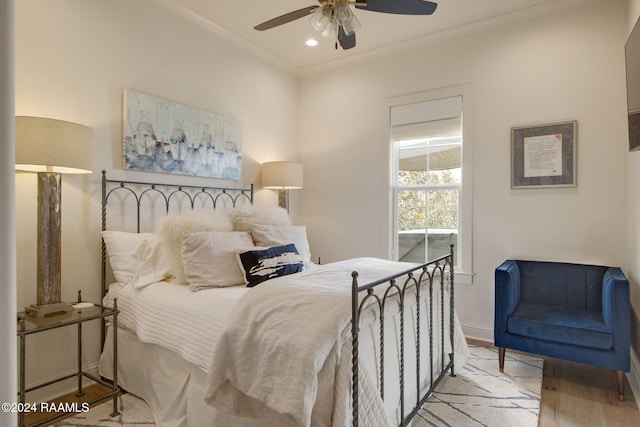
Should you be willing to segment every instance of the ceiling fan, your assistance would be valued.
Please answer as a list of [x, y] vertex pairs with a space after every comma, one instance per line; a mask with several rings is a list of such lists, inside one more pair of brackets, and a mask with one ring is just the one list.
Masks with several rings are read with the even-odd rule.
[[351, 9], [352, 5], [359, 9], [385, 13], [409, 15], [430, 15], [437, 9], [437, 4], [433, 2], [420, 0], [370, 0], [364, 1], [342, 0], [318, 0], [320, 5], [309, 6], [271, 19], [254, 27], [257, 31], [262, 31], [282, 25], [307, 16], [311, 16], [310, 20], [313, 28], [322, 32], [322, 36], [336, 39], [336, 49], [339, 45], [345, 50], [355, 47], [356, 43], [355, 31], [360, 28], [361, 24]]

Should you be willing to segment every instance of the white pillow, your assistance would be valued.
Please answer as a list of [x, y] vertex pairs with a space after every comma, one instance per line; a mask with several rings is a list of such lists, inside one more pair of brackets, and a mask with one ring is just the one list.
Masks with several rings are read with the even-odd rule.
[[173, 277], [168, 268], [167, 264], [162, 256], [161, 257], [160, 245], [155, 245], [155, 247], [145, 247], [143, 244], [136, 254], [136, 255], [141, 261], [137, 267], [137, 271], [130, 282], [131, 286], [135, 288], [141, 288], [160, 281], [170, 281]]
[[223, 287], [244, 284], [242, 273], [236, 259], [236, 250], [246, 250], [254, 247], [251, 235], [247, 232], [214, 232], [201, 232], [185, 234], [182, 249], [182, 261], [184, 268], [184, 274], [190, 288], [195, 291], [205, 288], [214, 287]]
[[133, 233], [121, 231], [103, 231], [102, 236], [105, 243], [110, 264], [116, 281], [122, 286], [129, 284], [137, 272], [139, 266], [144, 260], [145, 256], [157, 246], [158, 238], [154, 233]]
[[303, 260], [305, 266], [311, 265], [311, 257], [309, 244], [307, 239], [306, 226], [295, 226], [254, 224], [252, 227], [252, 234], [254, 242], [256, 246], [265, 247], [284, 245], [291, 243], [295, 245], [299, 253]]
[[266, 206], [242, 205], [231, 210], [230, 215], [234, 230], [239, 231], [251, 231], [252, 224], [283, 225], [291, 225], [291, 220], [286, 210], [276, 206]]
[[183, 267], [181, 259], [181, 250], [185, 233], [201, 232], [206, 231], [232, 231], [233, 227], [229, 215], [228, 211], [198, 210], [179, 215], [170, 215], [163, 218], [159, 221], [156, 231], [161, 248], [160, 255], [163, 261], [167, 266], [169, 271], [174, 278], [171, 280], [173, 283], [186, 284]]

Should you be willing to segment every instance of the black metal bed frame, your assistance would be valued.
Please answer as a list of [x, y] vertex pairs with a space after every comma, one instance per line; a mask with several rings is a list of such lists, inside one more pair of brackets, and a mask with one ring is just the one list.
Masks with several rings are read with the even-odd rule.
[[[108, 179], [106, 170], [102, 170], [102, 206], [101, 213], [102, 217], [101, 230], [107, 231], [107, 207], [110, 196], [115, 192], [124, 191], [136, 201], [136, 232], [140, 233], [141, 209], [145, 195], [149, 196], [153, 194], [161, 198], [164, 203], [165, 214], [170, 213], [171, 203], [178, 196], [187, 197], [189, 208], [193, 210], [197, 201], [204, 197], [204, 203], [211, 202], [212, 209], [216, 209], [219, 202], [225, 200], [236, 206], [239, 199], [245, 199], [252, 205], [254, 201], [254, 188], [253, 184], [248, 188], [214, 187], [176, 184], [155, 183], [135, 181]], [[101, 253], [102, 263], [102, 298], [107, 294], [106, 271], [107, 257], [105, 244], [103, 240]]]
[[[172, 205], [172, 200], [176, 200], [180, 196], [186, 199], [191, 210], [195, 209], [196, 202], [204, 198], [204, 204], [210, 202], [214, 210], [218, 203], [225, 200], [235, 206], [242, 198], [253, 205], [254, 199], [254, 188], [253, 184], [248, 188], [215, 187], [145, 182], [125, 180], [108, 179], [106, 170], [102, 170], [101, 227], [102, 232], [107, 230], [107, 207], [110, 196], [117, 192], [124, 192], [128, 196], [133, 197], [136, 205], [136, 233], [141, 232], [141, 208], [146, 196], [150, 199], [152, 194], [161, 198], [161, 202], [164, 203], [164, 213], [168, 214]], [[108, 293], [107, 274], [107, 255], [105, 243], [102, 239], [101, 248], [101, 298]], [[106, 336], [106, 326], [104, 320], [101, 330], [101, 346], [103, 346]]]
[[[352, 272], [352, 426], [357, 427], [359, 423], [359, 386], [358, 337], [361, 313], [372, 301], [379, 311], [380, 329], [380, 394], [384, 400], [384, 308], [387, 301], [393, 298], [399, 298], [400, 304], [400, 382], [401, 426], [406, 426], [415, 415], [437, 385], [449, 370], [454, 377], [453, 353], [449, 353], [449, 362], [445, 365], [444, 343], [445, 333], [443, 320], [440, 327], [441, 369], [436, 377], [433, 372], [433, 285], [437, 278], [440, 282], [441, 293], [440, 310], [444, 318], [444, 306], [445, 272], [448, 271], [450, 296], [449, 301], [450, 310], [449, 331], [452, 347], [454, 330], [453, 244], [449, 254], [397, 274], [363, 285], [358, 285], [358, 272]], [[253, 184], [248, 188], [232, 188], [156, 183], [111, 179], [107, 179], [106, 171], [102, 170], [102, 231], [107, 231], [107, 207], [111, 194], [118, 192], [126, 192], [128, 197], [133, 197], [136, 205], [136, 232], [141, 232], [141, 208], [145, 199], [154, 195], [160, 198], [165, 214], [169, 214], [173, 199], [179, 195], [186, 199], [192, 210], [201, 197], [215, 209], [220, 200], [225, 200], [235, 206], [240, 199], [254, 203], [254, 188]], [[404, 372], [404, 353], [405, 349], [404, 330], [404, 296], [415, 288], [417, 306], [416, 343], [416, 350], [418, 399], [414, 408], [405, 416], [404, 393], [405, 389]], [[429, 358], [431, 370], [430, 385], [425, 393], [420, 394], [420, 290], [427, 282], [429, 289]], [[107, 256], [105, 243], [103, 239], [101, 252], [102, 262], [102, 297], [107, 294]], [[101, 344], [106, 340], [106, 325], [102, 325]], [[404, 277], [404, 283], [398, 285], [397, 281]]]
[[[450, 253], [399, 273], [362, 285], [358, 285], [358, 272], [352, 272], [352, 423], [353, 427], [359, 426], [359, 362], [358, 339], [361, 313], [372, 305], [376, 309], [380, 326], [379, 372], [380, 396], [384, 401], [384, 335], [385, 327], [384, 318], [385, 304], [392, 299], [399, 302], [400, 324], [400, 356], [399, 365], [400, 409], [401, 426], [407, 426], [449, 370], [451, 376], [455, 376], [453, 351], [454, 343], [454, 247], [453, 243], [450, 247]], [[405, 416], [405, 297], [409, 291], [415, 292], [416, 298], [415, 343], [417, 400], [414, 408]], [[430, 380], [428, 388], [421, 394], [422, 383], [420, 366], [421, 362], [420, 290], [427, 283], [429, 294], [429, 311], [428, 327]], [[434, 280], [440, 282], [440, 312], [442, 320], [440, 324], [440, 371], [434, 377], [433, 299]], [[449, 284], [449, 335], [451, 343], [452, 353], [448, 354], [450, 360], [445, 365], [445, 311], [445, 284], [447, 276], [448, 272]], [[397, 283], [400, 279], [404, 283]]]

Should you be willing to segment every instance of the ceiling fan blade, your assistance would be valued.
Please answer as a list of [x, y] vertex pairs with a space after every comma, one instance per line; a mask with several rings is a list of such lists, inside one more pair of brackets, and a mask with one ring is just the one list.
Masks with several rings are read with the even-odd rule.
[[255, 30], [262, 31], [276, 27], [310, 15], [312, 13], [320, 6], [310, 6], [305, 8], [294, 11], [277, 17], [262, 23], [254, 27]]
[[429, 15], [433, 14], [437, 7], [437, 4], [433, 2], [420, 0], [367, 0], [365, 5], [356, 5], [355, 7], [359, 9], [385, 13], [411, 15]]
[[356, 46], [356, 36], [355, 32], [352, 32], [351, 35], [347, 35], [342, 26], [340, 25], [338, 35], [338, 41], [341, 47], [345, 50], [353, 48]]

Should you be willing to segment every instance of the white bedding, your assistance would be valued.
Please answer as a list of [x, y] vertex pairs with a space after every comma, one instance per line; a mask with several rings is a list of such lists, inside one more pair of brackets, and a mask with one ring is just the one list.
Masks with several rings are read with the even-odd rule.
[[[350, 358], [351, 283], [349, 279], [351, 271], [358, 271], [361, 285], [392, 274], [407, 270], [412, 265], [371, 258], [360, 258], [325, 265], [299, 274], [281, 277], [262, 284], [239, 301], [231, 313], [214, 354], [209, 374], [206, 400], [220, 410], [240, 413], [248, 417], [258, 417], [264, 408], [288, 416], [290, 426], [348, 426], [350, 422]], [[385, 415], [384, 404], [375, 390], [376, 379], [369, 374], [376, 369], [361, 369], [360, 382], [361, 400], [364, 410], [360, 412], [360, 421], [363, 425], [390, 426], [395, 414]], [[327, 396], [333, 396], [330, 402], [321, 400]]]
[[[360, 284], [406, 269], [409, 265], [368, 258], [311, 267], [303, 272], [271, 280], [253, 288], [240, 287], [214, 288], [192, 293], [188, 287], [166, 283], [157, 283], [138, 290], [113, 284], [104, 302], [108, 305], [118, 296], [119, 324], [134, 332], [142, 343], [155, 344], [177, 354], [186, 361], [210, 372], [201, 397], [220, 410], [255, 419], [255, 425], [348, 426], [351, 421], [351, 394], [350, 273], [354, 270], [360, 271]], [[376, 325], [361, 326], [360, 355], [361, 364], [360, 385], [361, 425], [382, 425], [397, 424], [399, 396], [395, 363], [388, 362], [385, 374], [385, 400], [384, 405], [375, 389], [378, 384], [376, 362], [379, 343]], [[397, 319], [391, 318], [393, 326], [385, 334], [385, 361], [396, 358], [393, 342], [397, 340]], [[460, 368], [467, 351], [466, 344], [456, 318], [456, 362]], [[413, 406], [416, 392], [409, 389], [404, 400]], [[405, 336], [410, 338], [414, 329], [407, 327]], [[450, 352], [451, 344], [446, 340], [446, 351]], [[187, 422], [175, 425], [198, 425]], [[425, 352], [426, 338], [421, 345]], [[416, 370], [409, 365], [407, 371]], [[159, 425], [166, 425], [158, 418]]]
[[196, 292], [191, 291], [187, 286], [162, 282], [158, 282], [141, 289], [126, 286], [122, 287], [116, 283], [111, 285], [104, 299], [104, 305], [112, 306], [114, 298], [118, 298], [118, 307], [120, 311], [118, 318], [119, 324], [133, 331], [142, 342], [154, 344], [175, 352], [189, 362], [206, 369], [210, 367], [212, 355], [226, 319], [233, 306], [249, 289], [243, 286], [207, 289]]

